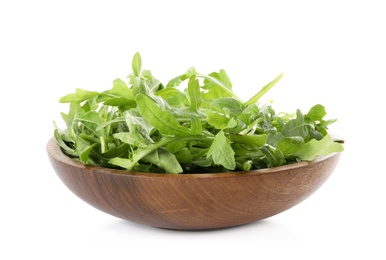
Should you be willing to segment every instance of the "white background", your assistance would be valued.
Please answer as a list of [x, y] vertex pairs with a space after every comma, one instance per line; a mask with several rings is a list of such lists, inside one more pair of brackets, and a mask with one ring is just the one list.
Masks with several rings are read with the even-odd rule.
[[[385, 37], [386, 9], [381, 1], [241, 1], [168, 1], [5, 1], [0, 3], [0, 156], [1, 160], [0, 187], [0, 259], [351, 259], [386, 259], [385, 244], [386, 221], [385, 207], [386, 189], [385, 150], [385, 95], [380, 92], [386, 85], [386, 42]], [[306, 110], [316, 103], [325, 104], [330, 118], [338, 118], [338, 122], [330, 129], [346, 140], [345, 150], [339, 165], [328, 181], [306, 201], [283, 213], [265, 220], [236, 228], [202, 232], [186, 232], [158, 229], [123, 221], [94, 209], [73, 195], [59, 180], [48, 161], [45, 146], [53, 131], [52, 120], [60, 121], [60, 111], [67, 111], [67, 106], [57, 103], [60, 97], [79, 88], [94, 90], [110, 89], [113, 79], [126, 77], [131, 69], [131, 59], [136, 50], [141, 53], [144, 67], [164, 82], [193, 66], [203, 74], [224, 68], [230, 76], [236, 93], [246, 99], [283, 71], [286, 75], [265, 98], [275, 100], [274, 106], [289, 112], [297, 108]]]

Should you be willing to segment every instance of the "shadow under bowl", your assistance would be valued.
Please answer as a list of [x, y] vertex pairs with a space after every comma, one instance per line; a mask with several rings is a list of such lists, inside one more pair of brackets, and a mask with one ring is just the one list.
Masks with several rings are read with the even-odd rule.
[[47, 144], [48, 157], [55, 171], [64, 184], [77, 196], [95, 208], [119, 218], [151, 226], [169, 229], [194, 230], [214, 229], [241, 225], [267, 218], [282, 212], [296, 205], [308, 197], [320, 187], [332, 173], [340, 158], [340, 152], [309, 162], [301, 162], [278, 167], [244, 172], [192, 174], [164, 174], [129, 172], [122, 170], [91, 166], [86, 165], [65, 155], [52, 137]]

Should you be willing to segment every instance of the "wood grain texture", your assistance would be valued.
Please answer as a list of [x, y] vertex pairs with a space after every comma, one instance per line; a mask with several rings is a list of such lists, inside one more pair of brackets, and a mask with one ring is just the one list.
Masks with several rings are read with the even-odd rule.
[[318, 189], [332, 173], [340, 158], [339, 153], [309, 163], [304, 162], [268, 169], [257, 170], [245, 172], [209, 174], [181, 174], [177, 175], [167, 174], [139, 173], [84, 165], [79, 162], [64, 155], [54, 139], [50, 139], [47, 145], [47, 150], [50, 161], [55, 171], [64, 184], [75, 194], [87, 203], [104, 212], [120, 218], [151, 226], [172, 229], [192, 230], [213, 229], [240, 225], [270, 217], [292, 207], [305, 199]]

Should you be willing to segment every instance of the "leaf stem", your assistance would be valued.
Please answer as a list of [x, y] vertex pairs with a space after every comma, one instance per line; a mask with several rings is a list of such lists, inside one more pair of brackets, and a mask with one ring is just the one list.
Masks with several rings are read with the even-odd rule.
[[102, 135], [100, 138], [101, 149], [101, 153], [105, 153], [106, 151], [106, 141], [104, 137]]
[[249, 100], [244, 104], [248, 106], [257, 103], [258, 100], [267, 92], [283, 77], [283, 73], [281, 73], [272, 81], [266, 85], [255, 95]]

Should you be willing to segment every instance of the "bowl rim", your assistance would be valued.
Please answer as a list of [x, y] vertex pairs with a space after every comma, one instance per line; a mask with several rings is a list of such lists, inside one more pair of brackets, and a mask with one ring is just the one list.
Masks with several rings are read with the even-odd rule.
[[130, 172], [123, 169], [116, 169], [99, 166], [87, 165], [77, 160], [66, 155], [56, 141], [54, 137], [51, 137], [47, 143], [46, 148], [48, 155], [55, 160], [82, 170], [88, 170], [102, 172], [105, 174], [138, 177], [147, 177], [178, 178], [211, 178], [244, 176], [272, 174], [276, 174], [279, 172], [302, 168], [320, 163], [332, 157], [340, 155], [341, 154], [337, 152], [324, 156], [319, 156], [312, 161], [304, 161], [275, 167], [251, 170], [247, 171], [220, 172], [218, 173], [196, 173], [174, 174], [143, 172]]

